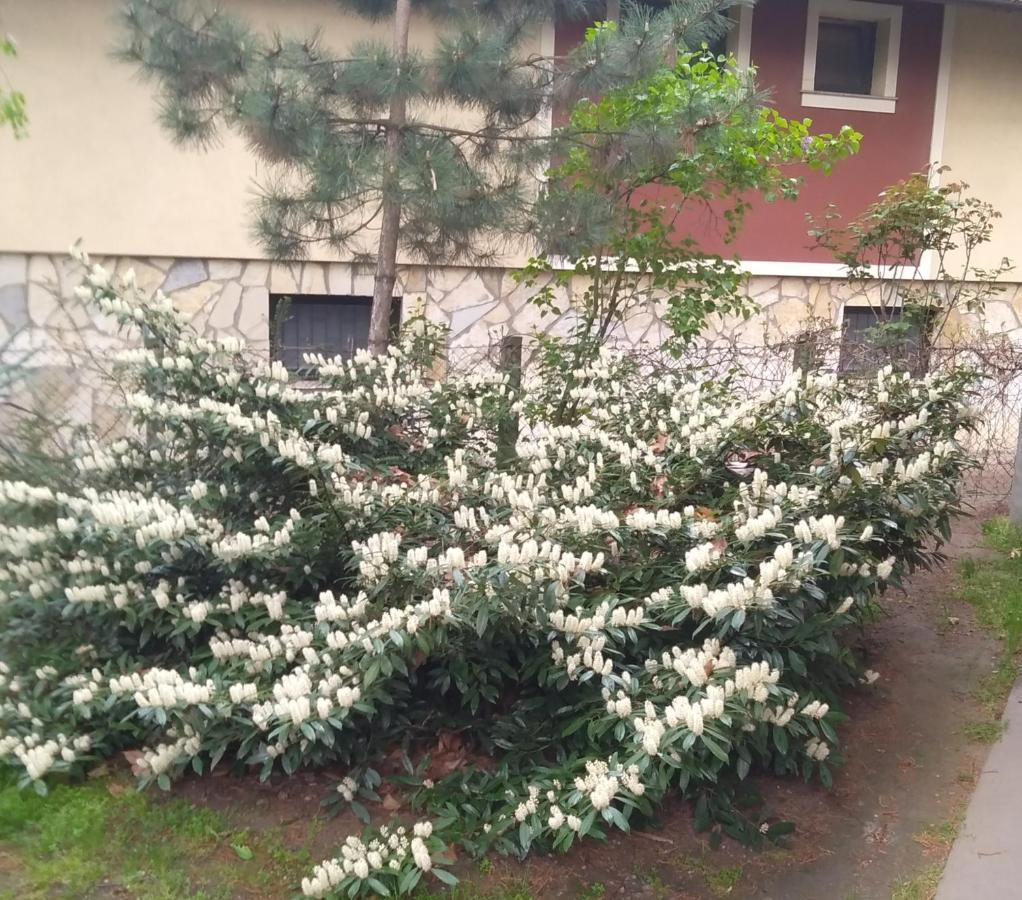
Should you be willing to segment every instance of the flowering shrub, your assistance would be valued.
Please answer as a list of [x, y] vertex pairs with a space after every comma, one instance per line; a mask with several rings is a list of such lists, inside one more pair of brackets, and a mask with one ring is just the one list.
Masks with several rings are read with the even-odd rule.
[[[141, 337], [118, 361], [136, 430], [117, 442], [82, 447], [67, 486], [0, 481], [0, 561], [4, 654], [0, 684], [0, 757], [43, 792], [46, 775], [77, 773], [121, 748], [141, 748], [142, 780], [165, 786], [188, 769], [200, 774], [223, 762], [263, 773], [330, 764], [347, 769], [335, 801], [361, 807], [381, 784], [375, 763], [399, 748], [408, 764], [404, 775], [387, 774], [427, 816], [409, 832], [396, 825], [351, 838], [302, 885], [307, 896], [410, 892], [428, 870], [451, 882], [442, 864], [445, 841], [477, 853], [557, 849], [645, 816], [672, 790], [700, 798], [699, 817], [707, 818], [707, 788], [758, 768], [828, 777], [835, 746], [835, 689], [863, 677], [841, 635], [871, 612], [878, 594], [933, 555], [933, 540], [947, 533], [966, 459], [955, 436], [968, 422], [965, 372], [912, 380], [883, 371], [870, 383], [794, 374], [774, 392], [751, 398], [727, 382], [694, 383], [674, 374], [651, 378], [628, 359], [607, 353], [571, 378], [571, 422], [554, 425], [551, 390], [518, 396], [499, 375], [444, 382], [431, 377], [435, 337], [422, 321], [384, 357], [310, 358], [311, 376], [298, 385], [279, 363], [251, 362], [238, 341], [192, 335], [164, 297], [142, 299], [129, 274], [121, 284], [92, 266], [79, 293]], [[430, 777], [428, 750], [453, 732], [477, 761]], [[521, 415], [516, 453], [498, 468], [496, 446], [511, 416]]]

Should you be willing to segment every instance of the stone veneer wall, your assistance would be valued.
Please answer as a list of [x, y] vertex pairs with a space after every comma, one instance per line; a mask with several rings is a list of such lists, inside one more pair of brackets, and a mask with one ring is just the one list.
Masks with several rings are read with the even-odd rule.
[[[105, 317], [88, 314], [72, 296], [81, 274], [70, 259], [60, 256], [0, 254], [0, 362], [24, 361], [33, 373], [26, 389], [55, 416], [100, 423], [116, 415], [116, 399], [102, 396], [95, 375], [105, 348], [124, 344]], [[297, 293], [369, 296], [372, 292], [372, 270], [361, 265], [317, 262], [284, 264], [261, 261], [99, 257], [95, 260], [118, 273], [134, 267], [138, 284], [146, 291], [164, 290], [202, 333], [225, 333], [244, 338], [253, 349], [266, 352], [269, 344], [269, 294]], [[411, 266], [400, 269], [396, 294], [403, 296], [405, 313], [421, 304], [430, 318], [449, 327], [452, 362], [492, 347], [504, 333], [529, 334], [538, 329], [567, 332], [575, 318], [568, 302], [561, 317], [544, 319], [528, 301], [530, 290], [520, 287], [506, 269], [435, 268]], [[709, 343], [724, 341], [756, 346], [789, 339], [809, 327], [838, 322], [841, 306], [862, 296], [839, 279], [749, 277], [746, 290], [762, 310], [748, 321], [715, 321], [704, 336]], [[1022, 336], [1022, 285], [1013, 284], [987, 306], [984, 323], [956, 321], [951, 326]], [[613, 337], [624, 344], [658, 346], [667, 334], [654, 308], [637, 310]]]

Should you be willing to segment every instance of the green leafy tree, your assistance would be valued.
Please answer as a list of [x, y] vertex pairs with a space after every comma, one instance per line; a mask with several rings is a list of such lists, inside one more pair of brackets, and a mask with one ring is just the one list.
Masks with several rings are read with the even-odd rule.
[[819, 220], [811, 222], [809, 234], [847, 268], [847, 278], [861, 293], [876, 319], [862, 351], [867, 357], [852, 364], [873, 372], [878, 361], [890, 361], [918, 372], [925, 372], [934, 347], [954, 314], [983, 314], [986, 303], [1004, 289], [999, 279], [1014, 267], [1006, 257], [990, 269], [976, 264], [977, 252], [991, 240], [993, 228], [1000, 216], [993, 205], [970, 194], [968, 185], [957, 181], [934, 185], [931, 175], [943, 176], [948, 170], [944, 166], [939, 171], [918, 173], [885, 189], [863, 213], [845, 223], [835, 205]]
[[[549, 255], [532, 259], [522, 277], [526, 283], [539, 286], [534, 302], [555, 313], [568, 285], [580, 281], [585, 287], [571, 296], [579, 318], [568, 340], [542, 337], [542, 365], [572, 370], [591, 363], [615, 328], [637, 309], [657, 301], [670, 332], [665, 348], [677, 353], [696, 339], [711, 314], [750, 315], [751, 306], [740, 290], [742, 277], [737, 263], [706, 252], [698, 239], [705, 230], [705, 216], [689, 217], [692, 210], [709, 210], [723, 222], [725, 239], [731, 240], [737, 233], [753, 196], [793, 199], [799, 192], [801, 169], [831, 170], [832, 164], [858, 149], [860, 135], [846, 126], [837, 134], [812, 135], [810, 120], [789, 121], [764, 104], [752, 71], [739, 68], [732, 57], [715, 57], [706, 50], [679, 55], [673, 67], [663, 65], [647, 77], [604, 93], [600, 100], [579, 102], [560, 137], [571, 143], [560, 163], [550, 171], [550, 184], [536, 208], [536, 233]], [[597, 48], [612, 38], [618, 28], [610, 22], [590, 29], [586, 45]], [[576, 387], [569, 379], [560, 406], [562, 416], [573, 408], [567, 399]]]
[[[527, 48], [527, 37], [554, 15], [602, 17], [606, 8], [592, 0], [524, 0], [513, 4], [484, 0], [334, 0], [338, 15], [357, 15], [390, 23], [390, 41], [361, 40], [338, 52], [325, 47], [317, 37], [263, 36], [234, 16], [181, 0], [129, 0], [121, 16], [127, 38], [121, 54], [159, 84], [162, 122], [178, 140], [207, 145], [222, 125], [240, 132], [273, 172], [256, 204], [255, 231], [273, 258], [300, 258], [312, 244], [323, 244], [351, 256], [373, 258], [376, 268], [370, 343], [377, 352], [386, 344], [399, 249], [426, 263], [491, 261], [507, 242], [527, 233], [536, 180], [552, 156], [548, 111], [652, 75], [679, 48], [696, 47], [725, 33], [729, 23], [726, 12], [737, 0], [679, 0], [656, 7], [626, 3], [618, 28], [606, 29], [562, 60], [545, 57]], [[438, 40], [428, 50], [409, 47], [411, 21], [429, 15], [444, 23]], [[560, 141], [575, 139], [562, 130]]]
[[[10, 126], [15, 136], [19, 138], [25, 136], [28, 121], [24, 94], [10, 86], [5, 87], [0, 84], [0, 126]], [[9, 34], [0, 38], [0, 57], [6, 56], [12, 58], [17, 57], [17, 47], [15, 41]]]

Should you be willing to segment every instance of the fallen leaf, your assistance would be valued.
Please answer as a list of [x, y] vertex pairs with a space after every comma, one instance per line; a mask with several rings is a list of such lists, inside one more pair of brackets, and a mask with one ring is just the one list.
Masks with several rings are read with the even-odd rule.
[[395, 479], [396, 480], [405, 485], [409, 485], [414, 482], [414, 478], [407, 472], [395, 465], [390, 466], [390, 470]]
[[144, 761], [144, 755], [142, 751], [134, 750], [122, 751], [122, 756], [129, 765], [133, 774], [137, 776], [143, 775], [147, 770]]
[[662, 453], [666, 448], [668, 441], [668, 435], [665, 433], [659, 433], [654, 441], [650, 444], [650, 448], [653, 453]]
[[461, 736], [453, 732], [442, 732], [438, 739], [438, 751], [442, 752], [456, 750], [460, 750], [463, 743]]
[[231, 847], [239, 858], [243, 860], [251, 860], [255, 854], [253, 852], [248, 846], [240, 844], [232, 844]]

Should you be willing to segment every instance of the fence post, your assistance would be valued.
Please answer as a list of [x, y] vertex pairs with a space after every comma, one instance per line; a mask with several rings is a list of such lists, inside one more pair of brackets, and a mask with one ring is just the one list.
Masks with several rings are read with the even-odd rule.
[[1018, 434], [1011, 486], [1008, 498], [1008, 504], [1009, 518], [1013, 523], [1022, 524], [1022, 423], [1021, 421]]
[[[523, 341], [521, 335], [505, 335], [502, 339], [498, 367], [506, 376], [509, 389], [509, 402], [516, 402], [519, 397], [522, 380], [522, 355]], [[519, 416], [510, 410], [498, 425], [497, 440], [497, 465], [503, 468], [515, 458], [515, 450], [520, 428]]]

